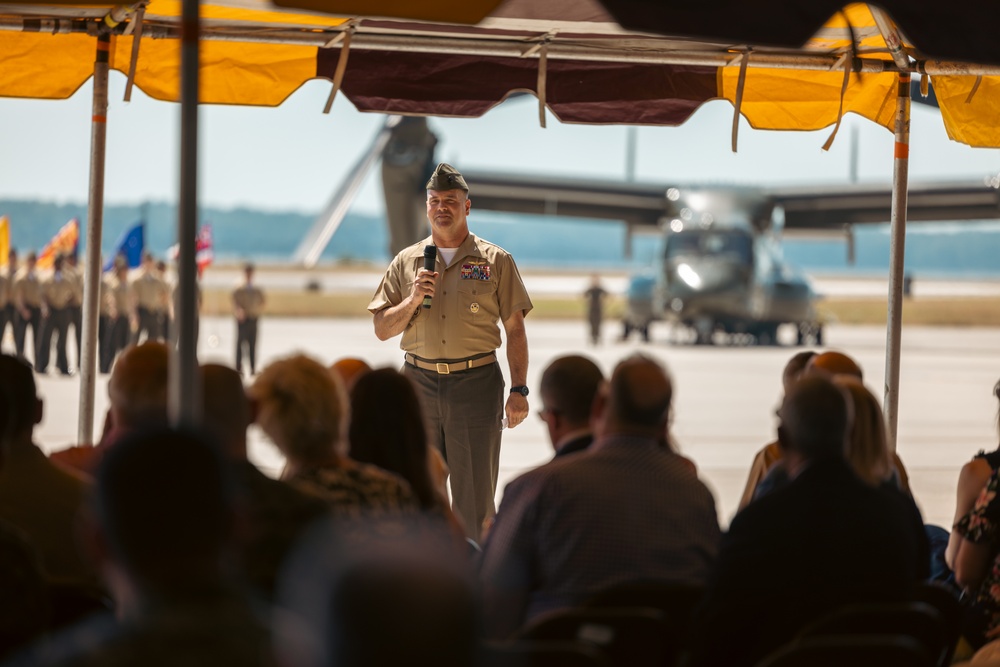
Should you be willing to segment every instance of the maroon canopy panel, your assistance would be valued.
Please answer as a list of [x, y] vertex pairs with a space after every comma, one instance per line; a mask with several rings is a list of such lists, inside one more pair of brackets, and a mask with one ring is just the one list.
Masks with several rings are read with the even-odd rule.
[[[480, 117], [512, 93], [526, 91], [537, 95], [539, 59], [533, 58], [518, 59], [417, 53], [407, 54], [352, 49], [341, 90], [359, 110], [387, 113], [463, 117]], [[606, 123], [681, 125], [705, 102], [717, 97], [716, 68], [551, 60], [547, 60], [545, 96], [548, 107], [562, 122], [599, 124]], [[333, 79], [340, 53], [340, 49], [318, 49], [317, 76]]]

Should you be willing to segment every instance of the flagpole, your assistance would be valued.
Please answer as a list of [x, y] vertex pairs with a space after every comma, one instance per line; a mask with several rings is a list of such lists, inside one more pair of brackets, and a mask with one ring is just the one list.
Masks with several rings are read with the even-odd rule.
[[97, 340], [99, 309], [99, 288], [101, 277], [101, 263], [100, 258], [102, 239], [108, 96], [108, 84], [110, 37], [103, 29], [98, 36], [93, 82], [92, 131], [85, 270], [83, 305], [81, 358], [78, 363], [81, 371], [77, 443], [81, 445], [93, 445], [95, 392], [97, 365]]

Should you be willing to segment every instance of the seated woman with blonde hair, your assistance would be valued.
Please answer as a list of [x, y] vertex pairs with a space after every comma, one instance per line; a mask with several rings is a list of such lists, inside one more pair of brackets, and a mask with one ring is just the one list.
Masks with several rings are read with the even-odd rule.
[[347, 430], [349, 415], [347, 398], [340, 378], [315, 360], [300, 354], [273, 362], [262, 371], [247, 392], [255, 408], [256, 422], [287, 458], [283, 479], [302, 491], [326, 500], [335, 516], [385, 515], [416, 511], [417, 503], [409, 484], [397, 476], [373, 466], [355, 462], [348, 457]]

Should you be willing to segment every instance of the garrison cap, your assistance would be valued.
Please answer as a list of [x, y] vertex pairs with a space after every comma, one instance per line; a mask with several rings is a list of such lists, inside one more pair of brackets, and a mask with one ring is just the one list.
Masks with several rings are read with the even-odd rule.
[[424, 189], [443, 191], [456, 189], [460, 189], [468, 193], [469, 188], [463, 176], [453, 167], [446, 163], [439, 163], [427, 183]]

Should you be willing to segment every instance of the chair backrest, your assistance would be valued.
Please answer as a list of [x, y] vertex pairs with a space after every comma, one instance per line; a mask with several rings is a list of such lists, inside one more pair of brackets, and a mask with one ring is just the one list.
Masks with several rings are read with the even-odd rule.
[[911, 638], [898, 635], [840, 635], [802, 638], [780, 648], [759, 662], [756, 667], [931, 667], [934, 663], [919, 642]]
[[572, 642], [515, 641], [500, 643], [486, 643], [481, 650], [479, 667], [611, 667], [608, 657], [602, 650], [588, 644]]
[[521, 630], [514, 639], [537, 641], [565, 641], [578, 642], [596, 647], [606, 653], [612, 665], [626, 667], [661, 667], [674, 661], [679, 651], [679, 637], [661, 613], [650, 609], [637, 608], [603, 609], [575, 608], [551, 613], [538, 619]]
[[593, 595], [582, 604], [586, 608], [611, 608], [638, 607], [654, 609], [663, 613], [667, 622], [678, 626], [682, 637], [687, 636], [693, 614], [706, 592], [703, 585], [673, 583], [658, 581], [635, 581], [608, 588]]
[[909, 637], [919, 642], [924, 649], [934, 665], [940, 665], [943, 658], [949, 651], [947, 625], [940, 613], [928, 604], [920, 602], [905, 602], [901, 603], [882, 603], [847, 605], [812, 623], [800, 632], [799, 637], [809, 637], [839, 635], [897, 635]]
[[945, 623], [947, 630], [946, 642], [948, 649], [939, 665], [949, 665], [962, 632], [963, 618], [963, 608], [956, 591], [951, 587], [941, 582], [931, 581], [918, 584], [915, 588], [912, 596], [914, 601], [928, 604], [940, 613]]

